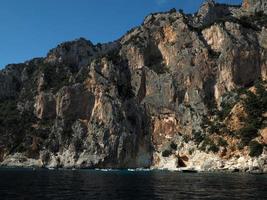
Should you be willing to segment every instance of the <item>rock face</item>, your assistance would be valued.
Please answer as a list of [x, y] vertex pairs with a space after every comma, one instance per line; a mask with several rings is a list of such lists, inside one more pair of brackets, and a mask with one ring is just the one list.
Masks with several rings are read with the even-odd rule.
[[261, 12], [259, 11], [267, 12], [267, 1], [265, 0], [244, 0], [242, 6], [246, 11], [253, 12]]
[[235, 9], [235, 6], [226, 5], [222, 4], [218, 4], [213, 0], [206, 0], [202, 5], [196, 15], [193, 21], [195, 22], [194, 26], [205, 25], [209, 24], [214, 22], [214, 19], [216, 19], [224, 17], [228, 15], [231, 15], [233, 10]]
[[0, 72], [0, 163], [4, 166], [86, 168], [154, 168], [210, 170], [234, 170], [267, 172], [266, 148], [267, 102], [266, 98], [267, 64], [267, 16], [260, 11], [265, 11], [265, 1], [244, 1], [242, 6], [230, 6], [207, 0], [195, 15], [186, 14], [172, 10], [168, 12], [152, 14], [146, 17], [142, 25], [130, 31], [120, 39], [112, 43], [95, 45], [83, 38], [62, 44], [51, 50], [45, 58], [38, 58], [19, 65], [10, 65]]
[[47, 62], [56, 64], [57, 63], [64, 63], [68, 65], [79, 66], [88, 64], [89, 60], [89, 58], [95, 55], [97, 51], [94, 47], [94, 45], [89, 41], [84, 40], [86, 39], [80, 39], [73, 42], [68, 42], [60, 45], [56, 48], [50, 51], [47, 56], [46, 61]]
[[94, 96], [84, 89], [82, 85], [78, 84], [70, 87], [64, 87], [57, 93], [56, 102], [56, 112], [58, 117], [66, 119], [73, 119], [77, 118], [84, 119], [88, 118], [91, 115], [92, 109], [94, 105]]
[[261, 132], [261, 134], [264, 144], [267, 144], [267, 128], [264, 128]]
[[53, 94], [49, 93], [46, 93], [42, 92], [36, 97], [35, 110], [35, 114], [37, 118], [41, 119], [45, 119], [54, 118], [56, 115], [56, 102], [54, 97]]

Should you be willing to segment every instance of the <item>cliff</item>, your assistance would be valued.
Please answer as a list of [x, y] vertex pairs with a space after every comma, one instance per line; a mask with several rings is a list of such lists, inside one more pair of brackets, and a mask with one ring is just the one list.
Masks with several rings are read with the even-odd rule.
[[256, 1], [244, 0], [242, 6], [219, 4], [209, 0], [204, 3], [198, 12], [192, 15], [178, 12], [174, 9], [168, 12], [156, 13], [147, 16], [141, 26], [133, 29], [115, 42], [95, 45], [83, 38], [62, 44], [51, 50], [45, 58], [37, 58], [21, 64], [13, 64], [0, 71], [0, 161], [2, 166], [85, 168], [142, 168], [193, 169], [202, 171], [231, 170], [267, 172], [267, 29], [266, 0]]

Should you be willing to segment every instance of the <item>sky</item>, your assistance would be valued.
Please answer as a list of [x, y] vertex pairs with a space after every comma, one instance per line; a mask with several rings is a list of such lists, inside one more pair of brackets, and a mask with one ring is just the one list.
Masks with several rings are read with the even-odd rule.
[[[197, 11], [203, 0], [0, 0], [0, 68], [3, 68], [6, 64], [23, 62], [32, 58], [45, 56], [50, 49], [56, 47], [59, 43], [83, 37], [95, 43], [100, 43], [112, 41], [118, 39], [130, 29], [141, 24], [144, 18], [149, 14], [154, 12], [171, 10], [171, 8], [182, 9], [187, 13], [192, 13]], [[223, 3], [240, 4], [242, 0], [217, 0], [217, 2]]]

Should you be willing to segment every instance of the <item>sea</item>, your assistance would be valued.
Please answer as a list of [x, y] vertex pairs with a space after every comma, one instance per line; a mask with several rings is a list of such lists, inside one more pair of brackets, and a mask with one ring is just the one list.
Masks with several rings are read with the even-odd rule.
[[0, 200], [29, 200], [33, 199], [40, 200], [96, 200], [151, 200], [168, 200], [213, 199], [217, 200], [234, 199], [239, 199], [243, 200], [250, 199], [258, 199], [267, 200], [267, 175], [259, 174], [225, 173], [183, 173], [174, 171], [154, 170], [56, 170], [34, 169], [0, 168]]

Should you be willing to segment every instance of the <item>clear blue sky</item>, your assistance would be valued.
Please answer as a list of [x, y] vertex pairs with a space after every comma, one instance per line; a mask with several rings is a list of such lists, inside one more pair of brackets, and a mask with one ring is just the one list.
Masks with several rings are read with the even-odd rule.
[[[166, 11], [172, 8], [181, 9], [188, 13], [195, 12], [204, 0], [0, 0], [0, 68], [4, 67], [6, 64], [22, 62], [31, 58], [45, 56], [49, 49], [64, 41], [72, 40], [80, 37], [84, 37], [90, 40], [94, 43], [112, 41], [117, 39], [123, 35], [126, 31], [142, 23], [144, 17], [150, 13], [160, 11]], [[242, 0], [219, 0], [218, 2], [237, 4]]]

